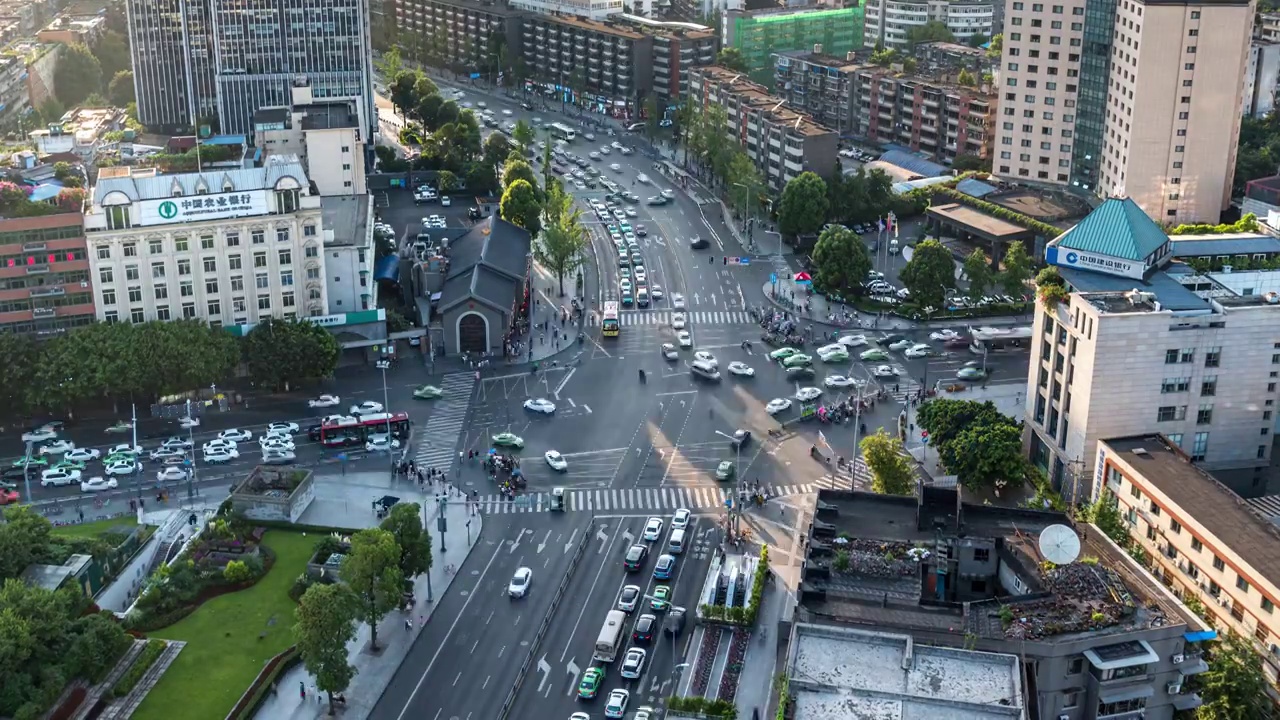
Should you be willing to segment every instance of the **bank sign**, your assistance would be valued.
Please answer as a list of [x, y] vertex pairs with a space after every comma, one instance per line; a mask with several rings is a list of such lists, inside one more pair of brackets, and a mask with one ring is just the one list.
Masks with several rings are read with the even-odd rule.
[[269, 213], [269, 193], [263, 190], [176, 197], [159, 200], [144, 200], [134, 204], [134, 225], [150, 226], [215, 220], [251, 216], [265, 215]]
[[1145, 268], [1143, 263], [1071, 249], [1050, 246], [1046, 251], [1046, 261], [1051, 264], [1135, 279], [1143, 279]]

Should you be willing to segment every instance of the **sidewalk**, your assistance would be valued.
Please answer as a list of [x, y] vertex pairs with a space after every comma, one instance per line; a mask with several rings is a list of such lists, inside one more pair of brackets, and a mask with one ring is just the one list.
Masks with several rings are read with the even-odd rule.
[[[407, 632], [404, 628], [405, 615], [397, 610], [389, 614], [379, 628], [380, 652], [376, 655], [367, 652], [370, 628], [364, 624], [358, 625], [356, 637], [349, 646], [349, 662], [357, 668], [357, 673], [346, 693], [346, 707], [338, 706], [338, 714], [345, 718], [362, 720], [368, 716], [421, 631], [424, 624], [417, 618], [430, 618], [437, 604], [457, 576], [457, 572], [446, 572], [446, 565], [460, 567], [478, 542], [483, 523], [480, 514], [469, 517], [465, 502], [448, 503], [446, 510], [447, 531], [445, 552], [441, 552], [442, 540], [436, 520], [437, 510], [429, 511], [428, 527], [432, 537], [433, 566], [429, 573], [415, 579], [415, 595], [419, 602], [412, 611], [415, 621], [413, 629]], [[328, 717], [327, 695], [315, 690], [315, 681], [301, 663], [278, 678], [278, 693], [268, 696], [254, 717], [260, 720], [307, 720]], [[299, 683], [306, 687], [307, 697], [300, 697]], [[469, 544], [465, 524], [469, 518], [471, 523]], [[428, 603], [428, 584], [433, 590], [433, 601]]]
[[740, 673], [735, 703], [738, 718], [752, 718], [755, 710], [760, 718], [772, 718], [776, 715], [773, 685], [780, 661], [785, 664], [785, 657], [779, 658], [782, 647], [779, 636], [785, 605], [790, 600], [785, 582], [775, 572], [762, 597], [757, 626], [752, 633]]

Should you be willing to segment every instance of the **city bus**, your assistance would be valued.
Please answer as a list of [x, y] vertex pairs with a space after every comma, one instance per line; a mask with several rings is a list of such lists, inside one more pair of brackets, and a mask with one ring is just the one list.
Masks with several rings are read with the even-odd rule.
[[602, 334], [607, 337], [617, 337], [620, 331], [619, 312], [619, 306], [617, 301], [607, 301], [603, 304], [602, 325]]
[[548, 127], [551, 134], [555, 137], [566, 142], [573, 142], [576, 138], [576, 130], [565, 124], [561, 123], [551, 123]]
[[407, 413], [379, 413], [366, 415], [359, 417], [346, 417], [320, 424], [317, 440], [326, 448], [339, 448], [364, 445], [370, 435], [375, 434], [386, 433], [389, 425], [394, 437], [404, 442], [408, 437], [411, 424]]
[[623, 611], [614, 609], [608, 612], [594, 649], [593, 659], [600, 662], [610, 663], [614, 661], [624, 639], [623, 632], [626, 620], [626, 615]]
[[1020, 351], [1029, 349], [1033, 331], [1031, 326], [993, 328], [992, 327], [971, 328], [971, 334], [970, 351], [975, 354], [985, 355], [991, 352]]

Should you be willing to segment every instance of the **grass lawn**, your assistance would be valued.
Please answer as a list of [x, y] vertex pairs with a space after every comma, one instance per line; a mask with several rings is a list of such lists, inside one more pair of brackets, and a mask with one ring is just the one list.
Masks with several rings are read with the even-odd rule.
[[277, 558], [271, 572], [251, 588], [212, 599], [179, 623], [152, 633], [154, 637], [186, 641], [187, 645], [132, 716], [136, 720], [172, 720], [175, 716], [203, 719], [224, 718], [270, 658], [291, 646], [295, 604], [287, 595], [295, 577], [302, 573], [319, 537], [272, 529], [264, 536], [263, 543], [275, 552]]
[[83, 538], [93, 538], [113, 528], [121, 526], [137, 527], [136, 516], [127, 515], [118, 518], [101, 520], [78, 524], [60, 526], [52, 528], [52, 534], [56, 536]]

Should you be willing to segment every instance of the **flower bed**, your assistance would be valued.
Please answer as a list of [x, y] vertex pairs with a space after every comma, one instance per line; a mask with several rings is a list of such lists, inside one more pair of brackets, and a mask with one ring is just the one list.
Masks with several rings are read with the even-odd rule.
[[763, 594], [764, 587], [769, 574], [768, 557], [768, 546], [762, 546], [746, 605], [742, 607], [729, 607], [722, 605], [712, 605], [704, 604], [699, 607], [699, 617], [707, 621], [742, 626], [749, 626], [755, 624]]
[[151, 639], [135, 661], [117, 682], [110, 692], [112, 696], [118, 698], [127, 696], [151, 667], [159, 658], [167, 647], [168, 643], [160, 639]]

